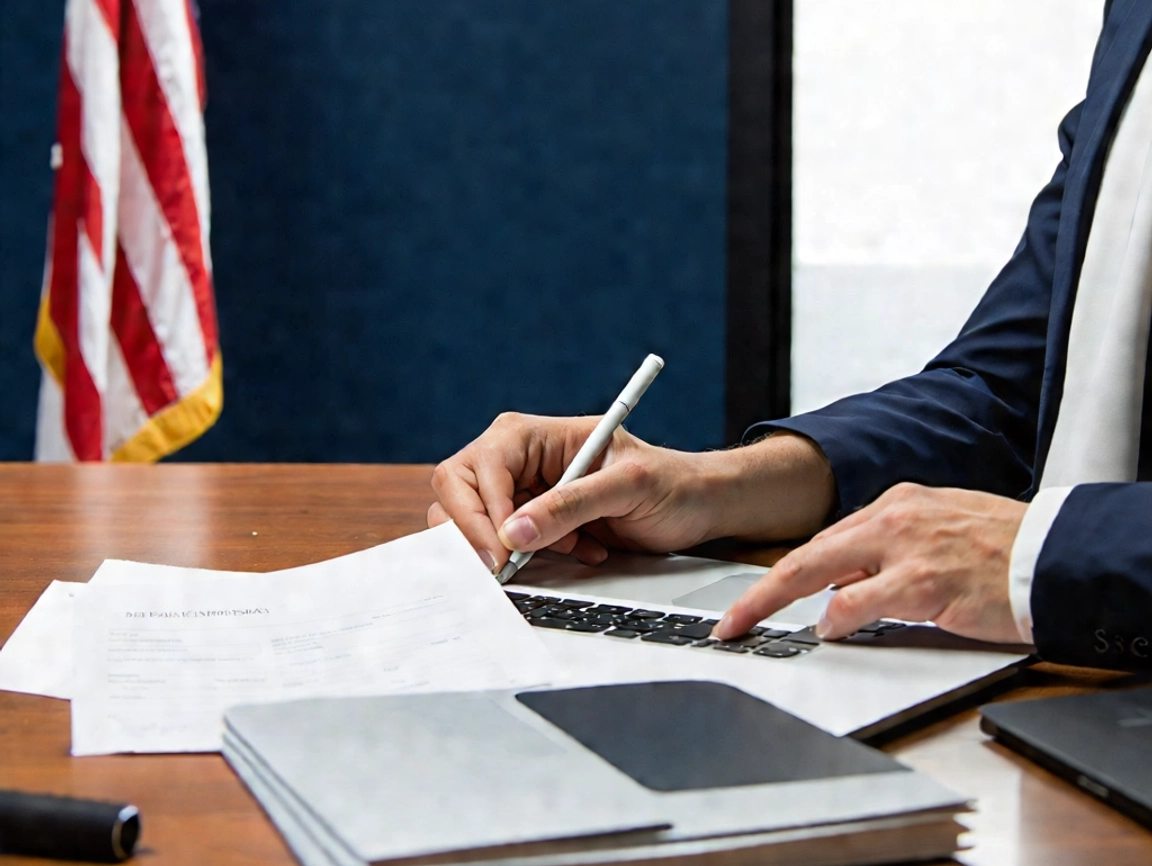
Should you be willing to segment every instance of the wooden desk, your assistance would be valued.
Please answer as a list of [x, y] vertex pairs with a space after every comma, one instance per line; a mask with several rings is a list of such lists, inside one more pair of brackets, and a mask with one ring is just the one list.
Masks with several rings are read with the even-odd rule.
[[[5, 640], [51, 579], [86, 581], [105, 557], [222, 569], [262, 571], [298, 565], [354, 551], [421, 529], [431, 497], [428, 466], [179, 465], [62, 467], [0, 464], [0, 639]], [[121, 756], [75, 759], [69, 758], [69, 712], [64, 701], [0, 692], [0, 786], [130, 802], [140, 806], [143, 819], [142, 847], [133, 863], [171, 864], [291, 864], [292, 856], [259, 808], [219, 756]], [[976, 710], [970, 709], [889, 743], [887, 749], [899, 758], [978, 800], [978, 812], [968, 818], [972, 848], [959, 858], [965, 864], [1152, 864], [1152, 833], [995, 744], [978, 732]], [[1000, 699], [1013, 699], [1125, 686], [1127, 678], [1041, 665]]]

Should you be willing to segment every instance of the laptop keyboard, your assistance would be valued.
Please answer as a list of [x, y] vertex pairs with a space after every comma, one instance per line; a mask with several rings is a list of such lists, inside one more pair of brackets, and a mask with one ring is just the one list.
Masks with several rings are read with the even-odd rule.
[[[718, 620], [694, 615], [565, 598], [506, 591], [507, 596], [530, 624], [536, 627], [602, 635], [622, 640], [634, 640], [672, 646], [708, 649], [734, 654], [777, 659], [795, 658], [816, 650], [821, 643], [811, 627], [793, 631], [757, 626], [744, 635], [724, 642], [709, 636]], [[902, 627], [902, 623], [879, 621], [862, 627], [857, 633], [879, 636], [886, 632]]]

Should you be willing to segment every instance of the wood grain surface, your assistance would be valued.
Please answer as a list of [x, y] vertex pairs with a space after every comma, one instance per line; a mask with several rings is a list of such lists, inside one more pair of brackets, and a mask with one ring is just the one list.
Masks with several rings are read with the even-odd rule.
[[[5, 641], [51, 579], [86, 581], [105, 557], [232, 570], [264, 571], [304, 564], [362, 549], [424, 528], [424, 512], [432, 500], [429, 466], [273, 465], [45, 466], [0, 463], [0, 639]], [[293, 857], [250, 795], [218, 755], [69, 757], [69, 705], [62, 701], [0, 691], [0, 787], [135, 803], [142, 814], [142, 842], [133, 863], [158, 864], [290, 864]], [[970, 707], [893, 740], [884, 747], [900, 759], [975, 799], [976, 811], [964, 819], [973, 829], [958, 860], [971, 865], [1152, 864], [1152, 833], [998, 745], [979, 732], [976, 709]], [[1138, 685], [1132, 677], [1043, 665], [1026, 672], [996, 699], [1010, 700]], [[707, 553], [762, 564], [774, 561], [779, 552], [710, 546]], [[23, 858], [5, 858], [5, 863], [47, 863]]]

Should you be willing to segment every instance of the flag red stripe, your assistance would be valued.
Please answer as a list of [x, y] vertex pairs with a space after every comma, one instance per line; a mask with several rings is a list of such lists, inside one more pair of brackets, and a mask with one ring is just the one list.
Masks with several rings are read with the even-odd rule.
[[121, 36], [121, 84], [123, 112], [160, 208], [168, 222], [192, 289], [205, 345], [206, 358], [210, 364], [216, 352], [217, 332], [213, 300], [211, 276], [206, 265], [197, 206], [181, 139], [159, 83], [133, 3], [125, 3]]
[[86, 160], [82, 160], [81, 199], [85, 229], [98, 262], [103, 266], [103, 211], [101, 189], [92, 174]]
[[179, 396], [169, 369], [141, 298], [138, 286], [127, 263], [123, 248], [117, 245], [111, 304], [111, 326], [119, 344], [134, 385], [146, 413], [151, 416], [177, 400]]
[[203, 45], [201, 37], [192, 7], [194, 0], [184, 0], [184, 4], [195, 63], [195, 71], [199, 95], [201, 112], [203, 112], [206, 102], [206, 78], [204, 66]]
[[67, 64], [67, 35], [62, 52], [59, 101], [57, 122], [62, 161], [54, 180], [53, 207], [52, 275], [49, 290], [49, 314], [60, 336], [64, 351], [64, 425], [76, 457], [80, 460], [100, 460], [102, 456], [102, 422], [100, 397], [80, 351], [79, 334], [79, 220], [90, 197], [85, 195], [85, 186], [90, 177], [81, 152], [81, 98]]

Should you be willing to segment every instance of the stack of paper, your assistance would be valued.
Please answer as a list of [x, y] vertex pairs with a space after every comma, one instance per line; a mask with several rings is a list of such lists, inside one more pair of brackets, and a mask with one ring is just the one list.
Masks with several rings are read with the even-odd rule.
[[108, 560], [88, 584], [54, 583], [5, 646], [0, 658], [0, 688], [72, 698], [72, 755], [220, 750], [223, 713], [229, 705], [316, 696], [366, 695], [501, 688], [544, 684], [551, 679], [551, 660], [531, 628], [511, 606], [454, 525], [447, 525], [329, 561], [268, 574], [244, 574]]

